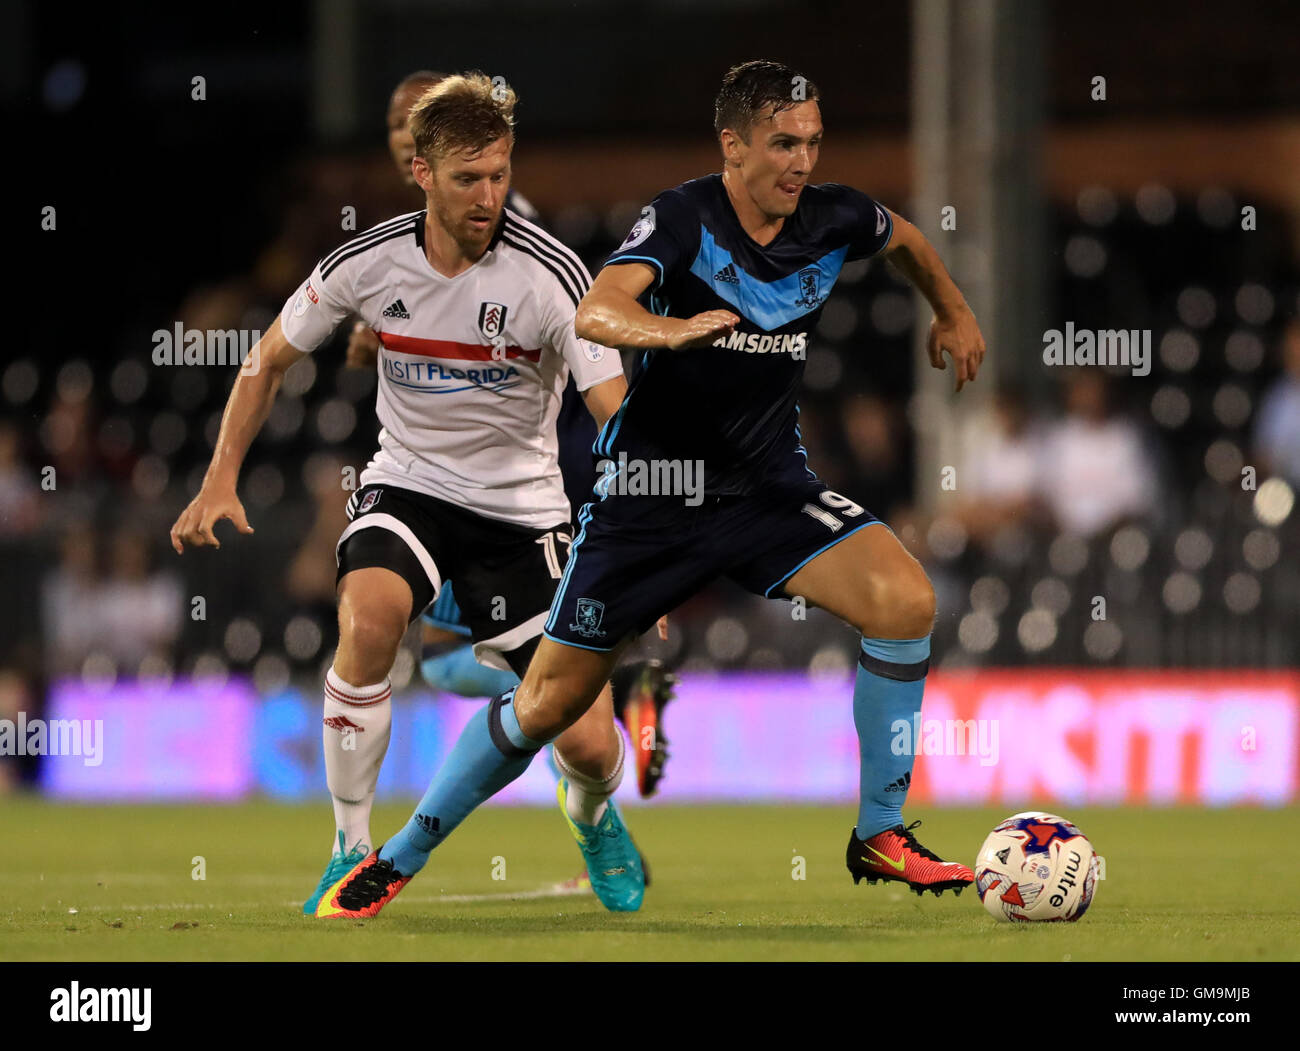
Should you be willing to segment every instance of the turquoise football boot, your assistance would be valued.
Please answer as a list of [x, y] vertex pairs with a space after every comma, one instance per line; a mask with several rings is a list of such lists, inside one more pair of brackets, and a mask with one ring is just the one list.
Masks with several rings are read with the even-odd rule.
[[641, 907], [645, 888], [645, 876], [640, 855], [617, 811], [613, 799], [609, 800], [599, 825], [593, 826], [573, 821], [568, 812], [566, 802], [568, 782], [562, 778], [557, 785], [557, 796], [561, 812], [583, 854], [592, 890], [609, 911], [636, 911]]
[[344, 854], [344, 832], [338, 831], [339, 849], [333, 855], [314, 892], [304, 904], [302, 910], [305, 915], [314, 916], [321, 898], [332, 886], [346, 875], [370, 854], [369, 848], [359, 844]]

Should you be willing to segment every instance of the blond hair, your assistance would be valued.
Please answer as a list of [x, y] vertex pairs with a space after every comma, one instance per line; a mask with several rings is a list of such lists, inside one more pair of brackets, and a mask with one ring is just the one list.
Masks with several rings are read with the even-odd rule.
[[502, 78], [490, 78], [479, 71], [446, 77], [423, 93], [410, 111], [409, 122], [417, 153], [432, 165], [435, 160], [455, 151], [479, 152], [503, 136], [513, 137], [515, 93]]

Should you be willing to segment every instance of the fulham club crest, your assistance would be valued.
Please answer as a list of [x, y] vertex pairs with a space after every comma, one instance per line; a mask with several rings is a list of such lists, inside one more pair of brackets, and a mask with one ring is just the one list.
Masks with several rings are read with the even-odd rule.
[[506, 326], [507, 308], [504, 304], [493, 302], [482, 302], [478, 317], [478, 326], [482, 334], [486, 339], [491, 340], [502, 334]]

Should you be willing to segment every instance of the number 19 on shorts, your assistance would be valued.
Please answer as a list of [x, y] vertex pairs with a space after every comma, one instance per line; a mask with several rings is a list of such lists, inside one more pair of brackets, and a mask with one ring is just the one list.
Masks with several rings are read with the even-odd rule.
[[[819, 499], [825, 506], [838, 511], [846, 518], [854, 518], [863, 514], [865, 509], [842, 495], [830, 490], [824, 490], [819, 495]], [[843, 522], [823, 508], [811, 503], [806, 503], [802, 510], [828, 527], [832, 533], [838, 532], [843, 526]]]

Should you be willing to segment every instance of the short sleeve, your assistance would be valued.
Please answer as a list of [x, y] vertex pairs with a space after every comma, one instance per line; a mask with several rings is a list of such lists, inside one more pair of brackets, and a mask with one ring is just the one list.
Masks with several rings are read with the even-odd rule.
[[648, 264], [657, 272], [657, 281], [651, 290], [657, 290], [683, 270], [689, 268], [698, 249], [700, 224], [695, 211], [679, 192], [669, 191], [658, 196], [646, 207], [624, 241], [611, 255], [605, 266], [635, 262]]
[[329, 338], [337, 327], [349, 314], [357, 312], [345, 267], [334, 267], [327, 278], [323, 277], [320, 263], [313, 270], [311, 275], [286, 302], [280, 316], [282, 330], [288, 342], [298, 350], [311, 353]]
[[624, 375], [621, 356], [618, 351], [578, 337], [575, 328], [576, 306], [571, 296], [557, 284], [544, 315], [544, 337], [548, 346], [561, 356], [567, 365], [578, 390], [584, 391], [605, 381]]
[[848, 236], [849, 251], [846, 257], [848, 261], [868, 258], [885, 249], [892, 238], [893, 222], [889, 211], [869, 196], [851, 187], [837, 186], [839, 193], [836, 220], [845, 225]]

